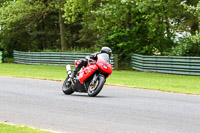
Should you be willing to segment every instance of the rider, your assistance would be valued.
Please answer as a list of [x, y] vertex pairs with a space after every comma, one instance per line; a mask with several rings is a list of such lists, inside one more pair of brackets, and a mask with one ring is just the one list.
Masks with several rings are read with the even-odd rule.
[[100, 52], [95, 52], [97, 53], [92, 54], [88, 57], [88, 55], [86, 58], [79, 61], [78, 64], [72, 74], [71, 76], [72, 80], [78, 72], [83, 66], [87, 66], [88, 60], [89, 59], [87, 58], [92, 59], [97, 61], [97, 55], [102, 53], [106, 53], [110, 56], [108, 57], [111, 57], [112, 51], [109, 47], [102, 47]]

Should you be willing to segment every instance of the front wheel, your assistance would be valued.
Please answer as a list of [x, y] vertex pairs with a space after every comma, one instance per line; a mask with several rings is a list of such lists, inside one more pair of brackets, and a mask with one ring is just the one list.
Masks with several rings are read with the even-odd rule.
[[64, 82], [62, 88], [63, 93], [66, 93], [64, 94], [69, 95], [73, 93], [74, 91], [73, 92], [71, 81], [67, 81], [69, 80], [69, 77], [67, 77]]
[[104, 76], [103, 75], [99, 75], [99, 76], [95, 83], [93, 84], [95, 85], [89, 85], [88, 90], [88, 95], [91, 97], [95, 97], [97, 94], [98, 96], [98, 94], [102, 89], [105, 82], [106, 81]]

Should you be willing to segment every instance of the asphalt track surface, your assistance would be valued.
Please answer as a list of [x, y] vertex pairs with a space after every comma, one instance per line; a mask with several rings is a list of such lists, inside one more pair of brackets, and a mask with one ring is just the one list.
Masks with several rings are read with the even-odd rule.
[[114, 86], [105, 86], [98, 96], [94, 98], [88, 97], [87, 94], [81, 93], [75, 93], [69, 96], [63, 94], [61, 90], [62, 82], [18, 78], [0, 77], [0, 122], [6, 122], [26, 125], [39, 128], [70, 133], [146, 133], [200, 133], [200, 96], [194, 95], [178, 94], [154, 91], [120, 87]]

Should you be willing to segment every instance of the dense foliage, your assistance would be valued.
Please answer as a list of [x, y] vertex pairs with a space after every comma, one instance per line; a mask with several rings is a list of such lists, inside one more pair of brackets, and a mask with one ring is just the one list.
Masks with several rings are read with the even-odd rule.
[[177, 55], [200, 56], [200, 39], [199, 34], [200, 8], [200, 2], [197, 0], [119, 0], [37, 0], [18, 0], [14, 1], [10, 0], [1, 0], [0, 5], [0, 50], [4, 50], [4, 55], [11, 56], [13, 49], [27, 51], [43, 51], [47, 50], [58, 51], [68, 51], [72, 49], [89, 49], [94, 52], [102, 46], [108, 46], [112, 48], [113, 52], [118, 54], [121, 61], [130, 58], [131, 53], [135, 53], [153, 55]]

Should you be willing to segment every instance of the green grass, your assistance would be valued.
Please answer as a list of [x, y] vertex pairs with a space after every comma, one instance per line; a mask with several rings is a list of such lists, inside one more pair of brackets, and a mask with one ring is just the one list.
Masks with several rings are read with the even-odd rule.
[[[164, 91], [169, 92], [174, 92], [192, 94], [200, 94], [200, 76], [194, 76], [174, 75], [164, 74], [154, 73], [150, 73], [131, 71], [113, 71], [112, 75], [107, 79], [107, 80], [106, 84], [127, 86], [137, 88], [148, 89]], [[62, 81], [66, 78], [66, 74], [65, 67], [63, 66], [53, 66], [33, 65], [11, 64], [0, 64], [0, 76], [18, 77], [29, 78], [45, 79], [52, 80], [62, 80]]]
[[108, 83], [124, 85], [139, 88], [148, 89], [164, 91], [169, 92], [175, 92], [193, 94], [200, 94], [200, 76], [192, 76], [176, 75], [164, 74], [156, 73], [136, 72], [119, 72], [115, 71], [112, 76], [112, 78], [108, 79]]
[[12, 125], [1, 123], [0, 124], [0, 133], [53, 133], [49, 131], [45, 131], [38, 129], [34, 129], [26, 126], [16, 125]]
[[32, 65], [14, 64], [8, 64], [2, 63], [4, 64], [0, 64], [0, 76], [18, 77], [25, 78], [33, 78], [42, 79], [59, 80], [64, 80], [66, 77], [66, 71], [64, 66], [54, 66], [36, 65]]

